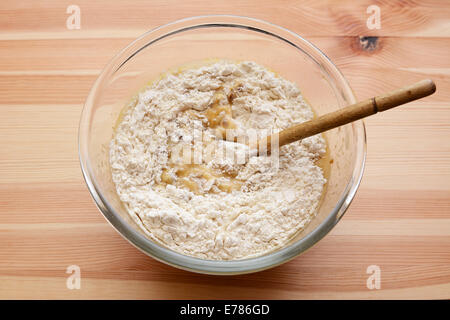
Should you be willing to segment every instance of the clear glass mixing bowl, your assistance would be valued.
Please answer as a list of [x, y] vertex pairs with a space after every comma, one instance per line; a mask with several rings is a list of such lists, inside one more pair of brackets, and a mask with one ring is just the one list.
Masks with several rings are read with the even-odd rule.
[[100, 211], [120, 234], [138, 248], [155, 259], [176, 267], [196, 272], [214, 274], [236, 274], [254, 272], [273, 267], [292, 259], [315, 244], [331, 230], [343, 215], [354, 197], [362, 177], [366, 152], [365, 129], [362, 121], [357, 122], [326, 132], [332, 160], [330, 175], [325, 195], [316, 216], [308, 226], [283, 248], [255, 258], [227, 261], [204, 260], [180, 254], [148, 239], [130, 217], [116, 194], [109, 167], [109, 143], [113, 136], [113, 131], [120, 113], [126, 104], [144, 85], [165, 71], [174, 67], [213, 58], [236, 60], [252, 60], [275, 71], [281, 76], [296, 83], [319, 116], [355, 102], [355, 98], [349, 85], [335, 65], [317, 48], [309, 42], [291, 31], [264, 21], [244, 17], [219, 15], [194, 17], [177, 21], [149, 31], [121, 51], [105, 68], [92, 87], [82, 113], [79, 130], [79, 155], [83, 174], [88, 187]]

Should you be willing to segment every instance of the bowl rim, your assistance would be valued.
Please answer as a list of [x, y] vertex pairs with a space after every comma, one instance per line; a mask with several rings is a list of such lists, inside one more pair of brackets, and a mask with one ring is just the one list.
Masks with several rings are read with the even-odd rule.
[[[92, 172], [88, 159], [88, 130], [84, 130], [90, 117], [89, 106], [93, 104], [97, 89], [105, 78], [112, 72], [116, 71], [130, 58], [145, 47], [139, 47], [129, 57], [123, 57], [124, 54], [142, 40], [152, 36], [166, 29], [180, 25], [182, 28], [175, 31], [180, 32], [191, 30], [196, 27], [217, 27], [221, 26], [242, 28], [267, 33], [280, 39], [289, 42], [281, 36], [253, 26], [250, 23], [266, 26], [281, 32], [286, 32], [320, 56], [345, 88], [353, 104], [356, 100], [353, 91], [341, 72], [327, 56], [313, 44], [299, 35], [285, 28], [263, 20], [237, 15], [202, 15], [185, 18], [168, 23], [147, 31], [124, 48], [112, 58], [99, 75], [91, 89], [82, 110], [79, 126], [78, 141], [78, 149], [81, 171], [89, 191], [97, 207], [110, 225], [134, 246], [146, 254], [159, 261], [175, 267], [193, 272], [206, 274], [227, 275], [240, 274], [256, 272], [271, 268], [286, 262], [305, 252], [312, 247], [330, 231], [340, 220], [348, 208], [354, 197], [361, 182], [364, 170], [366, 157], [366, 132], [363, 120], [351, 123], [357, 140], [355, 165], [353, 169], [351, 178], [335, 206], [324, 220], [313, 230], [304, 237], [278, 250], [259, 256], [237, 260], [207, 260], [181, 254], [163, 246], [153, 241], [137, 231], [121, 217], [103, 196]], [[216, 23], [224, 20], [238, 21], [241, 23]], [[205, 19], [211, 22], [198, 24], [194, 22]], [[174, 33], [173, 31], [164, 33], [163, 38]], [[150, 42], [146, 46], [162, 38], [159, 37]], [[191, 26], [183, 27], [184, 24], [193, 22]], [[299, 49], [305, 53], [309, 54], [294, 44]], [[119, 64], [119, 68], [113, 68]]]

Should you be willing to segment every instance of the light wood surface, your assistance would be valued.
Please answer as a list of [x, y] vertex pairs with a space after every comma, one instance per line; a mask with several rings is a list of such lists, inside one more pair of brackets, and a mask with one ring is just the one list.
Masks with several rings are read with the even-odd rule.
[[[89, 1], [37, 1], [5, 0], [0, 5], [0, 298], [135, 298], [139, 299], [198, 298], [306, 299], [325, 298], [450, 298], [450, 2], [433, 0], [415, 1], [270, 1], [266, 0], [194, 1]], [[129, 42], [149, 29], [182, 17], [213, 13], [240, 14], [268, 20], [299, 33], [323, 50], [340, 68], [361, 100], [424, 78], [431, 78], [436, 82], [437, 92], [428, 98], [367, 119], [368, 155], [363, 182], [351, 207], [336, 228], [307, 253], [279, 267], [256, 274], [226, 277], [198, 275], [172, 268], [147, 257], [129, 244], [107, 223], [95, 207], [82, 178], [77, 155], [77, 127], [83, 103], [92, 84], [107, 61]], [[66, 30], [66, 7], [76, 3], [81, 9], [81, 30]], [[77, 264], [81, 269], [81, 290], [66, 289], [66, 267]], [[375, 2], [381, 9], [381, 30], [367, 30], [367, 7]], [[366, 286], [368, 265], [378, 265], [381, 270], [381, 290], [369, 290]]]

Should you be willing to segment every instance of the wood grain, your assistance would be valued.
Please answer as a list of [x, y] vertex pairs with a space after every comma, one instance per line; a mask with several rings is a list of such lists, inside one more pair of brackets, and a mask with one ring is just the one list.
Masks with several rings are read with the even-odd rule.
[[[345, 298], [450, 298], [450, 59], [450, 2], [437, 0], [419, 1], [282, 1], [180, 1], [76, 1], [82, 12], [81, 30], [67, 30], [65, 25], [67, 1], [16, 1], [8, 0], [0, 2], [0, 109], [2, 113], [0, 134], [0, 298], [83, 298], [164, 299], [173, 298], [324, 299]], [[314, 43], [336, 63], [350, 83], [360, 100], [428, 77], [436, 82], [437, 92], [431, 97], [367, 119], [368, 155], [364, 178], [355, 200], [342, 220], [331, 233], [305, 254], [279, 267], [256, 274], [227, 277], [198, 275], [172, 268], [145, 256], [117, 234], [96, 209], [82, 178], [77, 156], [77, 127], [82, 106], [92, 84], [103, 67], [116, 52], [145, 31], [178, 18], [210, 13], [231, 13], [265, 19], [295, 31]], [[381, 30], [366, 30], [366, 8], [372, 3], [381, 7], [382, 26]], [[81, 290], [67, 290], [65, 269], [72, 264], [81, 266]], [[381, 268], [381, 290], [368, 290], [366, 268], [373, 263]], [[362, 36], [373, 36], [369, 47]]]

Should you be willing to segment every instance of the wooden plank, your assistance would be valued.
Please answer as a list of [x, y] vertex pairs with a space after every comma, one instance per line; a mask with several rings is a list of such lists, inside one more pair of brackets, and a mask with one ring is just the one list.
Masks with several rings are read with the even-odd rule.
[[[76, 39], [30, 40], [8, 40], [0, 41], [0, 75], [53, 75], [57, 75], [62, 73], [79, 75], [85, 73], [98, 74], [108, 61], [123, 48], [135, 39], [133, 36], [128, 38], [108, 39]], [[403, 70], [424, 74], [449, 76], [450, 62], [447, 58], [450, 47], [450, 37], [428, 38], [379, 37], [376, 41], [376, 46], [369, 50], [363, 44], [359, 36], [339, 37], [319, 37], [309, 36], [306, 38], [323, 51], [340, 68], [352, 68], [357, 71], [359, 67], [388, 68]], [[427, 54], [419, 54], [423, 48], [427, 48]], [[242, 37], [241, 41], [248, 42], [248, 38]]]
[[[310, 1], [300, 2], [295, 0], [276, 2], [268, 0], [243, 2], [239, 0], [221, 1], [193, 1], [159, 0], [150, 2], [143, 0], [109, 2], [105, 0], [96, 1], [80, 0], [76, 3], [81, 8], [82, 18], [81, 30], [72, 31], [69, 37], [114, 37], [126, 34], [137, 36], [153, 28], [174, 20], [196, 15], [217, 14], [227, 14], [244, 15], [267, 20], [307, 36], [328, 35], [373, 35], [441, 37], [450, 35], [450, 24], [448, 20], [450, 6], [448, 2], [436, 0], [390, 2], [392, 1], [376, 1], [381, 10], [382, 24], [381, 30], [368, 30], [366, 23], [369, 16], [366, 11], [369, 6], [374, 4], [372, 0], [356, 1]], [[0, 35], [0, 39], [33, 39], [65, 38], [67, 11], [68, 3], [49, 0], [31, 4], [28, 0], [17, 1], [9, 0], [0, 5], [0, 29], [5, 31]], [[124, 7], [126, 12], [133, 13], [124, 15]]]
[[[365, 287], [366, 269], [369, 265], [378, 265], [382, 270], [384, 288], [395, 288], [420, 286], [429, 284], [430, 274], [416, 274], [413, 278], [419, 284], [411, 283], [412, 278], [402, 274], [404, 267], [433, 268], [436, 275], [433, 284], [446, 283], [450, 274], [447, 263], [450, 258], [450, 238], [446, 236], [425, 234], [418, 237], [413, 234], [407, 235], [387, 235], [384, 231], [377, 234], [362, 235], [348, 234], [339, 230], [346, 230], [345, 224], [336, 228], [337, 235], [331, 234], [318, 243], [313, 249], [293, 261], [272, 270], [268, 270], [259, 275], [255, 274], [228, 277], [229, 282], [218, 277], [206, 277], [166, 266], [146, 256], [133, 248], [106, 223], [74, 223], [70, 225], [58, 224], [42, 224], [41, 228], [27, 224], [7, 225], [1, 228], [0, 240], [6, 245], [2, 252], [3, 256], [0, 265], [1, 274], [39, 276], [57, 275], [63, 278], [66, 267], [73, 264], [79, 265], [82, 271], [91, 273], [100, 278], [109, 278], [108, 273], [115, 272], [117, 278], [127, 279], [131, 277], [147, 278], [163, 280], [170, 274], [175, 278], [179, 277], [181, 282], [201, 281], [209, 282], [204, 278], [215, 279], [211, 285], [225, 282], [229, 284], [249, 279], [241, 285], [255, 287], [264, 286], [263, 282], [271, 283], [275, 286], [290, 284], [294, 288], [299, 281], [308, 282], [310, 286], [318, 288], [323, 285], [322, 281], [330, 276], [325, 270], [336, 268], [349, 269], [358, 282], [352, 283], [351, 276], [335, 274], [339, 279], [332, 280], [344, 284], [343, 290], [353, 290], [356, 286]], [[308, 279], [298, 279], [302, 268], [311, 269]], [[361, 226], [372, 222], [354, 221], [351, 226]], [[265, 275], [269, 277], [264, 280], [254, 281]], [[393, 219], [393, 225], [402, 223]], [[432, 233], [434, 228], [427, 228]], [[378, 223], [372, 221], [376, 228]], [[448, 221], [445, 228], [448, 232]]]
[[[0, 75], [0, 92], [3, 104], [29, 104], [33, 103], [40, 104], [76, 104], [83, 103], [87, 96], [91, 87], [96, 79], [97, 75], [76, 74], [56, 75], [52, 74], [42, 75], [20, 75], [16, 74], [4, 75]], [[369, 67], [360, 67], [356, 68], [344, 66], [340, 68], [357, 94], [358, 99], [362, 100], [387, 91], [400, 87], [406, 83], [410, 84], [425, 78], [430, 77], [426, 73], [400, 69]], [[435, 81], [438, 89], [437, 93], [427, 98], [427, 102], [440, 102], [444, 103], [450, 99], [450, 77], [442, 76], [430, 75]], [[390, 73], [387, 79], [386, 73]], [[25, 95], [21, 93], [28, 93]]]
[[[2, 151], [0, 155], [0, 183], [6, 184], [17, 183], [29, 184], [35, 182], [81, 182], [80, 169], [78, 158], [77, 133], [81, 109], [82, 105], [0, 105], [3, 121], [0, 125], [0, 147]], [[47, 88], [47, 92], [58, 101], [60, 95]], [[25, 96], [33, 100], [31, 92], [27, 91]], [[30, 137], [34, 138], [30, 144]], [[36, 100], [38, 96], [38, 91], [33, 91], [37, 93]]]
[[[44, 299], [55, 297], [51, 292], [60, 292], [59, 299], [85, 299], [96, 295], [111, 299], [122, 299], [126, 297], [130, 299], [178, 299], [188, 296], [194, 299], [201, 299], [207, 297], [211, 299], [220, 299], [224, 297], [231, 299], [254, 299], [261, 296], [271, 299], [380, 299], [394, 299], [400, 296], [406, 299], [419, 299], [425, 294], [432, 299], [441, 299], [447, 297], [450, 289], [450, 284], [430, 285], [419, 287], [370, 291], [362, 289], [355, 291], [343, 291], [336, 293], [337, 285], [321, 290], [314, 291], [307, 287], [302, 290], [293, 291], [277, 287], [268, 291], [263, 288], [248, 288], [240, 286], [238, 291], [234, 285], [225, 285], [212, 287], [208, 285], [195, 283], [174, 283], [149, 279], [145, 281], [133, 280], [115, 280], [112, 274], [111, 279], [87, 279], [83, 281], [81, 290], [61, 290], [65, 285], [64, 279], [53, 277], [41, 277], [37, 278], [24, 276], [4, 277], [0, 278], [6, 291], [0, 293], [0, 298], [7, 297], [36, 299], [34, 292], [40, 292], [40, 297]], [[340, 268], [334, 271], [341, 272]], [[3, 294], [7, 291], [8, 295]]]

